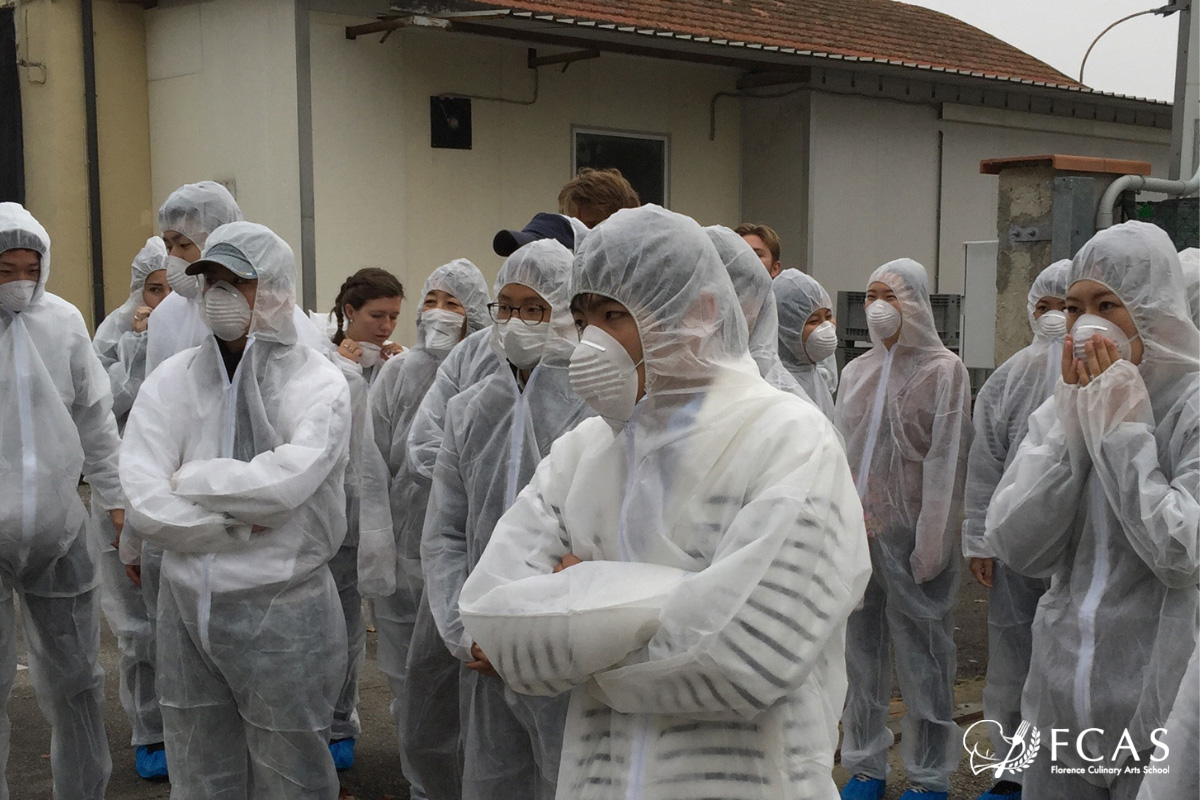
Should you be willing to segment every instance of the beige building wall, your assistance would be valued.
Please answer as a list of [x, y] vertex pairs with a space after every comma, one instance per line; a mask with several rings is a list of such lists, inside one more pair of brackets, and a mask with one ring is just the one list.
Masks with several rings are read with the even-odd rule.
[[292, 246], [297, 258], [297, 297], [300, 293], [300, 225], [295, 30], [294, 0], [212, 0], [208, 2], [163, 2], [145, 12], [149, 87], [151, 174], [154, 213], [170, 192], [185, 183], [216, 179], [232, 189], [246, 219], [269, 226]]
[[328, 310], [344, 277], [367, 265], [390, 269], [402, 279], [410, 299], [404, 304], [397, 340], [415, 342], [415, 309], [422, 284], [432, 268], [460, 256], [473, 260], [491, 282], [503, 261], [491, 251], [492, 236], [502, 227], [519, 228], [538, 211], [557, 211], [557, 192], [571, 176], [572, 125], [669, 135], [669, 206], [706, 224], [738, 223], [741, 149], [738, 104], [732, 100], [718, 105], [717, 140], [709, 142], [709, 101], [716, 92], [734, 88], [736, 72], [722, 68], [606, 54], [597, 59], [541, 68], [538, 102], [533, 105], [472, 100], [473, 149], [467, 151], [430, 148], [429, 97], [438, 94], [468, 94], [529, 100], [533, 93], [533, 73], [526, 65], [528, 44], [432, 30], [399, 30], [380, 45], [378, 34], [347, 41], [344, 26], [367, 20], [313, 13], [311, 30], [317, 293], [320, 309]]

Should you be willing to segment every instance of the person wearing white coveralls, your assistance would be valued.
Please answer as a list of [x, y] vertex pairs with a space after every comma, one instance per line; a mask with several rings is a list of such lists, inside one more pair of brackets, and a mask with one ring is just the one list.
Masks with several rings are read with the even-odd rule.
[[[131, 725], [137, 774], [144, 779], [159, 779], [167, 777], [161, 715], [155, 685], [155, 603], [145, 595], [150, 588], [157, 589], [156, 573], [144, 588], [140, 566], [123, 564], [117, 547], [111, 545], [118, 537], [106, 513], [94, 504], [93, 517], [97, 530], [98, 561], [102, 580], [102, 608], [121, 651], [119, 690], [121, 701]], [[113, 409], [119, 432], [123, 427], [145, 376], [148, 318], [171, 291], [166, 279], [166, 247], [160, 236], [150, 237], [131, 264], [130, 299], [106, 317], [96, 330], [93, 346], [107, 372], [113, 395]]]
[[[1002, 727], [988, 726], [996, 755], [1002, 759], [1010, 748], [1000, 734], [1011, 736], [1021, 724], [1020, 696], [1028, 673], [1031, 644], [1031, 626], [1039, 601], [1048, 584], [1044, 579], [1023, 577], [995, 559], [984, 541], [987, 508], [1006, 468], [1011, 463], [1027, 431], [1029, 416], [1051, 395], [1061, 375], [1062, 350], [1067, 331], [1065, 304], [1070, 260], [1061, 260], [1044, 269], [1032, 283], [1027, 299], [1027, 317], [1033, 332], [1033, 342], [999, 365], [979, 391], [974, 408], [974, 436], [969, 454], [965, 495], [962, 546], [976, 580], [987, 589], [989, 638], [986, 680], [983, 696], [985, 717]], [[998, 776], [997, 785], [980, 800], [1014, 795], [1023, 781], [1019, 772], [1008, 772]]]
[[14, 593], [19, 593], [29, 657], [29, 672], [38, 703], [51, 725], [50, 762], [56, 798], [103, 799], [112, 764], [104, 726], [104, 673], [98, 662], [100, 584], [87, 512], [76, 491], [81, 473], [91, 486], [94, 507], [107, 513], [118, 530], [122, 524], [124, 503], [117, 476], [118, 435], [108, 378], [94, 350], [84, 321], [78, 309], [46, 290], [51, 264], [50, 237], [32, 215], [17, 203], [0, 203], [0, 408], [0, 603], [0, 800], [10, 797], [5, 775], [12, 731], [7, 708], [17, 670], [17, 642]]
[[[408, 458], [408, 433], [423, 398], [433, 383], [439, 366], [467, 335], [491, 325], [488, 315], [489, 289], [481, 271], [467, 259], [457, 259], [434, 270], [424, 284], [417, 319], [417, 346], [390, 358], [380, 369], [369, 396], [374, 439], [389, 469], [391, 509], [398, 556], [396, 592], [375, 602], [375, 618], [378, 631], [378, 666], [387, 678], [393, 694], [391, 709], [399, 735], [401, 763], [414, 800], [457, 800], [461, 795], [461, 764], [458, 741], [458, 676], [461, 663], [443, 646], [428, 608], [420, 559], [420, 545], [430, 486], [413, 475]], [[420, 644], [410, 647], [418, 635]]]
[[962, 750], [962, 732], [953, 721], [953, 684], [956, 666], [953, 615], [957, 602], [961, 563], [957, 553], [968, 448], [971, 440], [970, 387], [965, 364], [942, 344], [933, 320], [925, 268], [911, 259], [898, 259], [876, 269], [867, 283], [866, 312], [873, 348], [844, 367], [834, 418], [844, 437], [866, 519], [873, 570], [862, 607], [851, 616], [847, 636], [848, 697], [843, 718], [842, 763], [853, 777], [843, 790], [843, 798], [877, 800], [885, 792], [888, 750], [895, 740], [887, 725], [892, 683], [891, 647], [906, 709], [901, 750], [910, 785], [902, 800], [914, 800], [913, 795], [945, 799]]
[[731, 229], [721, 226], [712, 226], [704, 228], [728, 272], [748, 327], [750, 353], [758, 366], [761, 376], [773, 387], [795, 395], [807, 402], [814, 402], [807, 392], [782, 364], [777, 346], [778, 336], [778, 316], [772, 280], [761, 268], [762, 262], [748, 243]]
[[[1042, 749], [1023, 777], [1025, 800], [1123, 800], [1136, 796], [1142, 775], [1125, 767], [1146, 766], [1157, 751], [1154, 731], [1164, 726], [1196, 644], [1200, 548], [1200, 337], [1187, 306], [1178, 255], [1164, 231], [1150, 223], [1128, 222], [1097, 233], [1071, 261], [1066, 307], [1070, 331], [1053, 395], [1030, 418], [1028, 432], [995, 493], [987, 514], [985, 542], [1002, 562], [1023, 575], [1051, 580], [1033, 622], [1032, 658], [1022, 698], [1022, 718], [1041, 734]], [[1069, 731], [1052, 765], [1052, 727]], [[1082, 775], [1053, 773], [1053, 766], [1088, 770]]]
[[522, 246], [507, 259], [494, 284], [497, 301], [488, 309], [493, 312], [493, 347], [503, 354], [508, 366], [453, 398], [448, 404], [444, 438], [437, 459], [422, 536], [421, 559], [431, 611], [446, 647], [465, 664], [460, 674], [462, 740], [464, 749], [463, 798], [554, 798], [567, 697], [527, 698], [508, 689], [463, 629], [457, 605], [461, 587], [489, 541], [493, 526], [523, 488], [556, 439], [592, 412], [569, 388], [567, 370], [574, 327], [569, 308], [572, 253], [555, 240], [543, 239]]
[[147, 378], [129, 417], [121, 456], [121, 479], [138, 532], [164, 550], [158, 621], [158, 681], [174, 800], [337, 798], [338, 782], [328, 743], [335, 701], [346, 670], [346, 631], [335, 584], [327, 565], [346, 534], [345, 470], [349, 453], [350, 403], [346, 380], [326, 356], [297, 343], [294, 311], [294, 257], [288, 245], [264, 226], [235, 221], [209, 235], [202, 258], [188, 268], [204, 277], [203, 310], [212, 334], [200, 345], [171, 357]]
[[831, 772], [845, 682], [844, 644], [845, 620], [865, 588], [869, 567], [861, 509], [836, 431], [815, 407], [766, 384], [748, 351], [748, 330], [736, 295], [714, 247], [695, 221], [655, 206], [620, 211], [592, 231], [576, 258], [573, 310], [582, 334], [571, 364], [571, 382], [602, 417], [585, 421], [559, 439], [498, 527], [460, 596], [464, 622], [510, 686], [521, 692], [546, 695], [572, 688], [558, 784], [559, 798], [785, 798], [829, 800], [838, 796]]
[[[782, 364], [800, 384], [816, 405], [832, 420], [834, 415], [834, 402], [829, 385], [819, 367], [835, 354], [838, 342], [831, 298], [825, 289], [812, 277], [796, 269], [785, 269], [773, 280], [772, 289], [776, 300], [779, 324], [778, 351]], [[836, 376], [836, 362], [832, 370]]]

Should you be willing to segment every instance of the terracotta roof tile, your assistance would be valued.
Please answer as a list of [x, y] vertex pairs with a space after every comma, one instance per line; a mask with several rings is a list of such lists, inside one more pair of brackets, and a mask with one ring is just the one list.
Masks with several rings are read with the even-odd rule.
[[912, 66], [945, 69], [1000, 78], [1042, 82], [1055, 86], [1082, 88], [1078, 82], [1019, 49], [967, 23], [937, 11], [890, 0], [624, 0], [615, 3], [596, 0], [562, 0], [553, 3], [528, 0], [492, 0], [485, 5], [545, 15], [675, 33], [845, 57], [892, 61]]

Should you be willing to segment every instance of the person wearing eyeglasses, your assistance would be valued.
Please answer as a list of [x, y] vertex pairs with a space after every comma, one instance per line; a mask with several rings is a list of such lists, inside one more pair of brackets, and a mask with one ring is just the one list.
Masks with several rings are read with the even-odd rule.
[[504, 362], [500, 370], [455, 396], [447, 405], [441, 448], [437, 456], [421, 545], [421, 562], [431, 611], [446, 648], [463, 662], [459, 685], [464, 756], [462, 790], [464, 798], [554, 798], [568, 696], [534, 697], [514, 694], [496, 673], [488, 657], [464, 631], [458, 605], [462, 586], [486, 547], [497, 520], [510, 507], [556, 439], [593, 412], [570, 388], [568, 369], [577, 338], [569, 303], [573, 254], [556, 240], [542, 239], [522, 246], [507, 259], [495, 283], [497, 301], [487, 306], [493, 320], [491, 346]]

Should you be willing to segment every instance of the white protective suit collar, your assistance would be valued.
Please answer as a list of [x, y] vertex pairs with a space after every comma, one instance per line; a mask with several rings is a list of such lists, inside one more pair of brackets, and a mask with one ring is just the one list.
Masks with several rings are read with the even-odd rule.
[[265, 226], [247, 222], [235, 222], [220, 227], [208, 237], [205, 251], [219, 243], [227, 243], [239, 249], [254, 266], [258, 276], [256, 300], [252, 312], [249, 335], [259, 340], [290, 344], [297, 343], [295, 292], [295, 265], [293, 252], [287, 243]]
[[652, 204], [633, 209], [622, 209], [592, 230], [577, 254], [573, 295], [592, 293], [616, 299], [630, 310], [638, 326], [645, 361], [646, 393], [653, 393], [680, 381], [694, 383], [725, 369], [759, 372], [749, 355], [747, 325], [734, 287], [711, 240], [694, 220]]
[[50, 271], [50, 238], [44, 227], [22, 205], [12, 202], [0, 203], [0, 253], [9, 249], [31, 249], [40, 253], [40, 272], [35, 291], [27, 308], [35, 306], [44, 294]]

